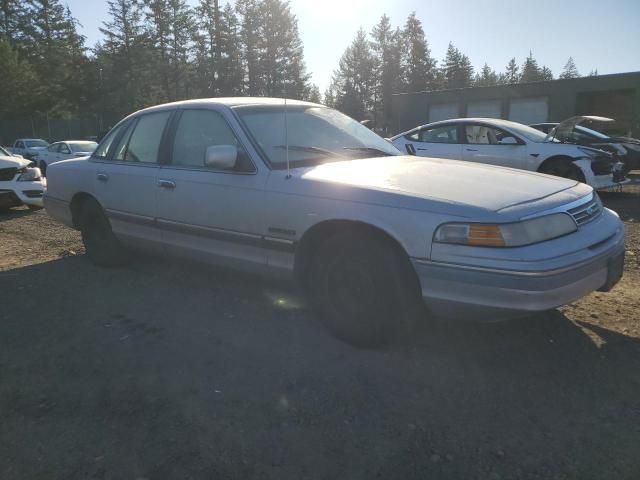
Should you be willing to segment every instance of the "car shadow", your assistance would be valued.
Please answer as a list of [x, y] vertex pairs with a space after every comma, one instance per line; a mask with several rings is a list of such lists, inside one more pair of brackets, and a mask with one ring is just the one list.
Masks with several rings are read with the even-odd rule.
[[0, 222], [6, 221], [23, 217], [34, 213], [38, 210], [31, 210], [25, 206], [15, 207], [4, 209], [0, 209]]
[[[12, 471], [17, 479], [40, 476], [75, 478], [120, 478], [133, 474], [149, 478], [452, 478], [630, 478], [640, 471], [640, 340], [585, 322], [573, 322], [557, 310], [512, 321], [491, 324], [426, 319], [412, 338], [381, 350], [358, 350], [336, 341], [316, 326], [302, 300], [283, 309], [295, 292], [227, 271], [145, 258], [124, 269], [101, 269], [91, 266], [83, 255], [0, 272], [3, 307], [0, 319], [0, 471]], [[40, 438], [47, 449], [34, 449], [33, 438]]]

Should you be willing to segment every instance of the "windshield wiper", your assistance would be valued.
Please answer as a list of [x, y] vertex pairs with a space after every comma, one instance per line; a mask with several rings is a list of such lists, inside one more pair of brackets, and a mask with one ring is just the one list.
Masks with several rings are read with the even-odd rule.
[[317, 147], [312, 146], [294, 145], [276, 145], [272, 148], [283, 149], [289, 148], [287, 149], [295, 151], [300, 151], [312, 153], [316, 153], [326, 155], [343, 158], [343, 156], [335, 152]]
[[373, 153], [381, 154], [384, 156], [392, 156], [392, 154], [388, 152], [383, 151], [383, 150], [371, 147], [345, 147], [343, 149], [345, 150], [349, 150], [362, 152]]

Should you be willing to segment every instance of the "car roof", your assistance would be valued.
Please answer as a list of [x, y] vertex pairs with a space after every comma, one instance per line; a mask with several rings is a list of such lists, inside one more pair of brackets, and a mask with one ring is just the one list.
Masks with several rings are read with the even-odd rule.
[[[139, 114], [143, 112], [148, 112], [185, 107], [224, 105], [230, 108], [241, 106], [273, 106], [284, 105], [285, 99], [272, 97], [220, 97], [216, 98], [209, 98], [195, 99], [173, 102], [149, 107], [135, 112], [131, 115]], [[288, 106], [309, 106], [324, 107], [322, 105], [315, 103], [291, 99], [287, 99], [286, 102]]]
[[392, 139], [392, 140], [407, 134], [426, 127], [436, 127], [442, 125], [446, 125], [454, 123], [471, 122], [485, 123], [491, 125], [500, 126], [504, 128], [508, 128], [518, 124], [519, 123], [508, 120], [492, 118], [471, 117], [469, 118], [458, 118], [443, 120], [421, 125], [396, 135]]

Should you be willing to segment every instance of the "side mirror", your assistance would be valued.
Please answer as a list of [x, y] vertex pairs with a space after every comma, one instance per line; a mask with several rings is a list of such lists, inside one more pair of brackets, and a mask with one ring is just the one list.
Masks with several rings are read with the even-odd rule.
[[519, 143], [516, 138], [509, 136], [511, 137], [506, 137], [502, 139], [499, 143], [503, 145], [515, 145], [519, 144]]
[[238, 155], [238, 150], [236, 146], [232, 145], [216, 145], [207, 147], [205, 155], [205, 165], [208, 167], [221, 170], [229, 170], [235, 167]]

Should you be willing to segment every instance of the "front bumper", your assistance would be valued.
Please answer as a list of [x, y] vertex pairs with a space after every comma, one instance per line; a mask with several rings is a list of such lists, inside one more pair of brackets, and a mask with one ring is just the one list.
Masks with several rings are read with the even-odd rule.
[[570, 303], [596, 290], [609, 290], [619, 279], [621, 270], [615, 271], [614, 266], [620, 267], [624, 255], [624, 234], [621, 230], [596, 249], [590, 258], [551, 269], [534, 269], [510, 270], [491, 267], [487, 268], [475, 265], [463, 265], [419, 259], [411, 259], [420, 282], [424, 302], [435, 315], [450, 318], [469, 318], [481, 320], [496, 320], [521, 316], [531, 312], [547, 310]]
[[0, 207], [8, 207], [26, 205], [41, 207], [43, 206], [44, 185], [40, 180], [32, 182], [20, 182], [13, 180], [12, 181], [0, 182]]

